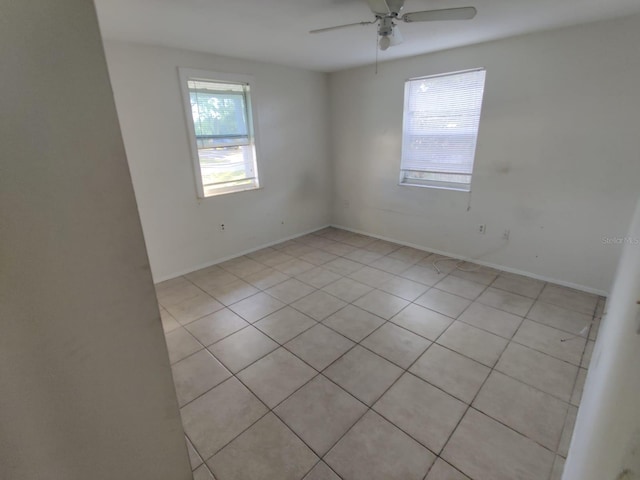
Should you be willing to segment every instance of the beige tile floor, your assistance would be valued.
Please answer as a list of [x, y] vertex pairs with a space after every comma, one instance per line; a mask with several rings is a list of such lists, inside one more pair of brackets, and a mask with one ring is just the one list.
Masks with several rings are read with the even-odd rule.
[[[330, 227], [157, 285], [157, 293], [195, 480], [383, 480], [560, 480], [604, 302], [603, 298], [520, 276], [467, 264], [456, 270], [454, 261], [438, 262], [439, 274], [432, 264], [440, 256]], [[574, 336], [585, 327], [589, 327], [588, 335]]]

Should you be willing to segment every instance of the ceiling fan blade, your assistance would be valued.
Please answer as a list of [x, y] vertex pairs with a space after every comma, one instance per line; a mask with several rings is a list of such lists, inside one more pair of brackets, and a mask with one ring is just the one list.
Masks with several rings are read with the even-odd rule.
[[386, 0], [366, 0], [372, 12], [376, 14], [386, 15], [390, 13], [390, 9], [388, 5]]
[[437, 21], [460, 20], [466, 20], [474, 18], [476, 16], [477, 12], [476, 8], [472, 7], [462, 7], [460, 8], [454, 8], [434, 10], [422, 11], [405, 14], [401, 17], [402, 21], [409, 23], [414, 22]]
[[363, 22], [359, 22], [324, 28], [312, 30], [308, 33], [314, 34], [318, 33], [322, 33], [335, 30], [354, 26], [363, 25], [368, 25], [373, 24], [377, 22], [377, 20], [373, 20], [375, 21]]

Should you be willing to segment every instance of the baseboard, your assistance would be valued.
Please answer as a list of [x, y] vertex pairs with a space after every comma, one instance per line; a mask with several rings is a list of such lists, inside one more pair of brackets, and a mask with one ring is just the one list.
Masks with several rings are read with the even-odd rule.
[[154, 283], [157, 284], [167, 280], [171, 280], [180, 276], [188, 274], [204, 268], [219, 264], [237, 257], [245, 255], [290, 240], [306, 235], [330, 226], [330, 224], [326, 224], [313, 229], [282, 238], [250, 249], [235, 253], [231, 255], [216, 259], [212, 261], [186, 269], [178, 271], [174, 273], [156, 278], [154, 278]]
[[535, 274], [506, 266], [462, 256], [450, 252], [444, 251], [394, 239], [336, 224], [331, 224], [332, 227], [337, 228], [356, 233], [414, 248], [461, 260], [468, 261], [484, 266], [510, 273], [516, 274], [543, 281], [563, 286], [588, 293], [606, 297], [610, 294], [605, 291], [541, 275]]

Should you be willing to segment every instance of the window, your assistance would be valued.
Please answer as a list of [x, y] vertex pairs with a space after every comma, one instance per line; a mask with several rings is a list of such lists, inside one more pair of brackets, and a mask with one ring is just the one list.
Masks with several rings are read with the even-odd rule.
[[223, 74], [186, 69], [179, 69], [185, 104], [188, 128], [190, 136], [198, 196], [202, 198], [234, 192], [259, 188], [256, 160], [256, 148], [254, 124], [254, 115], [251, 105], [251, 90], [252, 78], [247, 76]]
[[432, 187], [466, 191], [470, 190], [477, 136], [484, 89], [485, 69], [411, 79], [405, 83], [405, 96], [400, 184]]

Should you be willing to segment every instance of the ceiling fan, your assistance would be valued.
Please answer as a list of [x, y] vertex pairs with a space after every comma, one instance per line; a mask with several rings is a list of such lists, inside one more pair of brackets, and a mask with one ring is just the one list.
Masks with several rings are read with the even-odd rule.
[[407, 23], [433, 21], [460, 20], [467, 20], [475, 17], [477, 10], [473, 7], [463, 7], [421, 11], [409, 13], [401, 15], [400, 13], [404, 5], [404, 0], [366, 0], [375, 18], [374, 20], [353, 23], [312, 30], [309, 33], [315, 34], [359, 25], [368, 25], [378, 23], [379, 46], [381, 50], [386, 50], [389, 46], [400, 44], [403, 40], [396, 22], [401, 21]]

